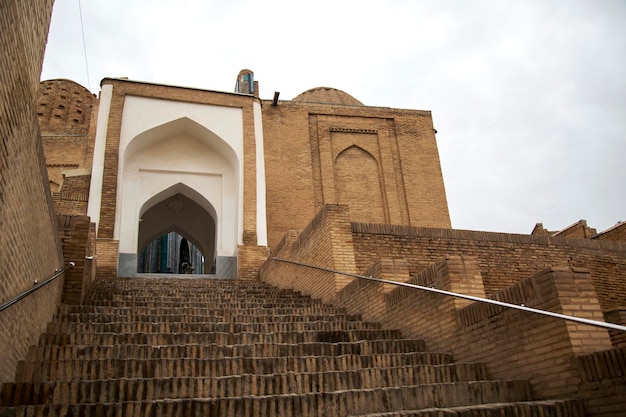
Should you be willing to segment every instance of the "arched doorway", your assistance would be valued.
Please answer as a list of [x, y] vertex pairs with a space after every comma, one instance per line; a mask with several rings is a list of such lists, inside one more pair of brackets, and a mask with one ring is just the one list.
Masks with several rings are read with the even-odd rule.
[[[201, 270], [210, 271], [215, 262], [218, 276], [227, 278], [235, 277], [237, 272], [236, 258], [238, 245], [241, 241], [242, 220], [240, 198], [241, 188], [238, 159], [233, 149], [212, 131], [187, 118], [181, 118], [141, 133], [131, 140], [124, 153], [118, 186], [119, 209], [116, 214], [116, 230], [119, 236], [119, 251], [118, 274], [123, 277], [138, 274], [142, 251], [150, 243], [172, 232], [176, 232], [198, 248], [205, 258]], [[176, 266], [169, 267], [176, 272]]]
[[[217, 235], [217, 214], [212, 205], [196, 192], [183, 184], [179, 183], [156, 196], [144, 205], [140, 211], [138, 245], [137, 251], [138, 255], [137, 273], [188, 273], [182, 266], [182, 262], [188, 262], [194, 273], [209, 273], [214, 270], [217, 253], [216, 249]], [[183, 259], [180, 254], [188, 250], [187, 259]]]

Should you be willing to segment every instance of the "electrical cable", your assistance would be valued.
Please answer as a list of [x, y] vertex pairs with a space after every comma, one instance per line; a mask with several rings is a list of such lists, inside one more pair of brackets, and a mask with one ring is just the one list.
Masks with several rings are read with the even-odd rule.
[[78, 0], [79, 13], [80, 17], [81, 28], [83, 44], [84, 55], [86, 71], [87, 75], [87, 82], [89, 90], [91, 91], [90, 79], [86, 48], [85, 35], [83, 21], [81, 2], [81, 0]]

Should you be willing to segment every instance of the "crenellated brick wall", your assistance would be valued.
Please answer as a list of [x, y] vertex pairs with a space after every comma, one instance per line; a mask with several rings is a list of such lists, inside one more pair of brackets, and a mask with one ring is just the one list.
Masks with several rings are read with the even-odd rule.
[[353, 223], [352, 227], [357, 269], [362, 271], [381, 258], [402, 258], [408, 261], [412, 275], [449, 255], [472, 256], [478, 260], [486, 294], [490, 295], [499, 290], [511, 286], [538, 271], [555, 265], [587, 268], [591, 271], [593, 283], [604, 311], [626, 304], [626, 244], [621, 242], [603, 241], [537, 236], [418, 227]]

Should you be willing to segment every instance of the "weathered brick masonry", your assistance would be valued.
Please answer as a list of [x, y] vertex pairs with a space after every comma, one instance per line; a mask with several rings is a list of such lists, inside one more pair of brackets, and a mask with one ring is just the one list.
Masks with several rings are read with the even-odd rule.
[[[621, 242], [615, 242], [489, 233], [357, 223], [351, 222], [347, 206], [332, 205], [324, 207], [302, 232], [290, 232], [272, 254], [277, 257], [353, 273], [399, 281], [480, 297], [488, 297], [501, 301], [598, 321], [603, 321], [603, 309], [624, 301], [622, 284], [626, 249]], [[624, 408], [623, 395], [626, 391], [626, 364], [623, 360], [624, 351], [616, 332], [553, 318], [391, 285], [371, 282], [269, 259], [261, 271], [262, 280], [277, 286], [296, 289], [342, 306], [351, 312], [361, 314], [368, 320], [380, 321], [388, 328], [399, 328], [406, 336], [423, 338], [431, 348], [452, 351], [458, 359], [486, 362], [492, 374], [502, 378], [524, 377], [531, 381], [535, 394], [540, 398], [576, 396], [585, 402], [589, 416], [617, 416]]]
[[[53, 0], [34, 2], [23, 0], [8, 0], [0, 2], [0, 128], [0, 301], [4, 302], [32, 287], [35, 280], [42, 281], [52, 275], [63, 263], [60, 246], [57, 239], [56, 219], [53, 212], [35, 106], [44, 51], [52, 9]], [[0, 383], [12, 380], [18, 360], [24, 359], [28, 346], [36, 341], [38, 336], [57, 308], [63, 281], [59, 279], [21, 302], [0, 313]]]
[[[365, 106], [339, 90], [319, 88], [309, 94], [304, 93], [291, 101], [281, 101], [274, 107], [271, 101], [263, 101], [263, 117], [267, 194], [267, 214], [269, 246], [274, 249], [288, 230], [302, 230], [324, 205], [340, 203], [350, 205], [351, 220], [393, 224], [450, 227], [450, 222], [431, 113], [427, 111], [384, 108]], [[328, 91], [340, 96], [346, 104], [334, 104], [339, 100], [319, 102], [327, 98], [316, 95]]]

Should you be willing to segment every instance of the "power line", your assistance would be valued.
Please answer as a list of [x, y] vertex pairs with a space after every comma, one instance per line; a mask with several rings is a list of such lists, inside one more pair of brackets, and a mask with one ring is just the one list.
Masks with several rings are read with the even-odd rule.
[[85, 36], [82, 13], [81, 2], [82, 1], [78, 0], [79, 13], [80, 17], [81, 28], [83, 44], [84, 55], [86, 71], [87, 75], [87, 82], [89, 90], [91, 91], [90, 80], [89, 70], [87, 56], [85, 37]]

